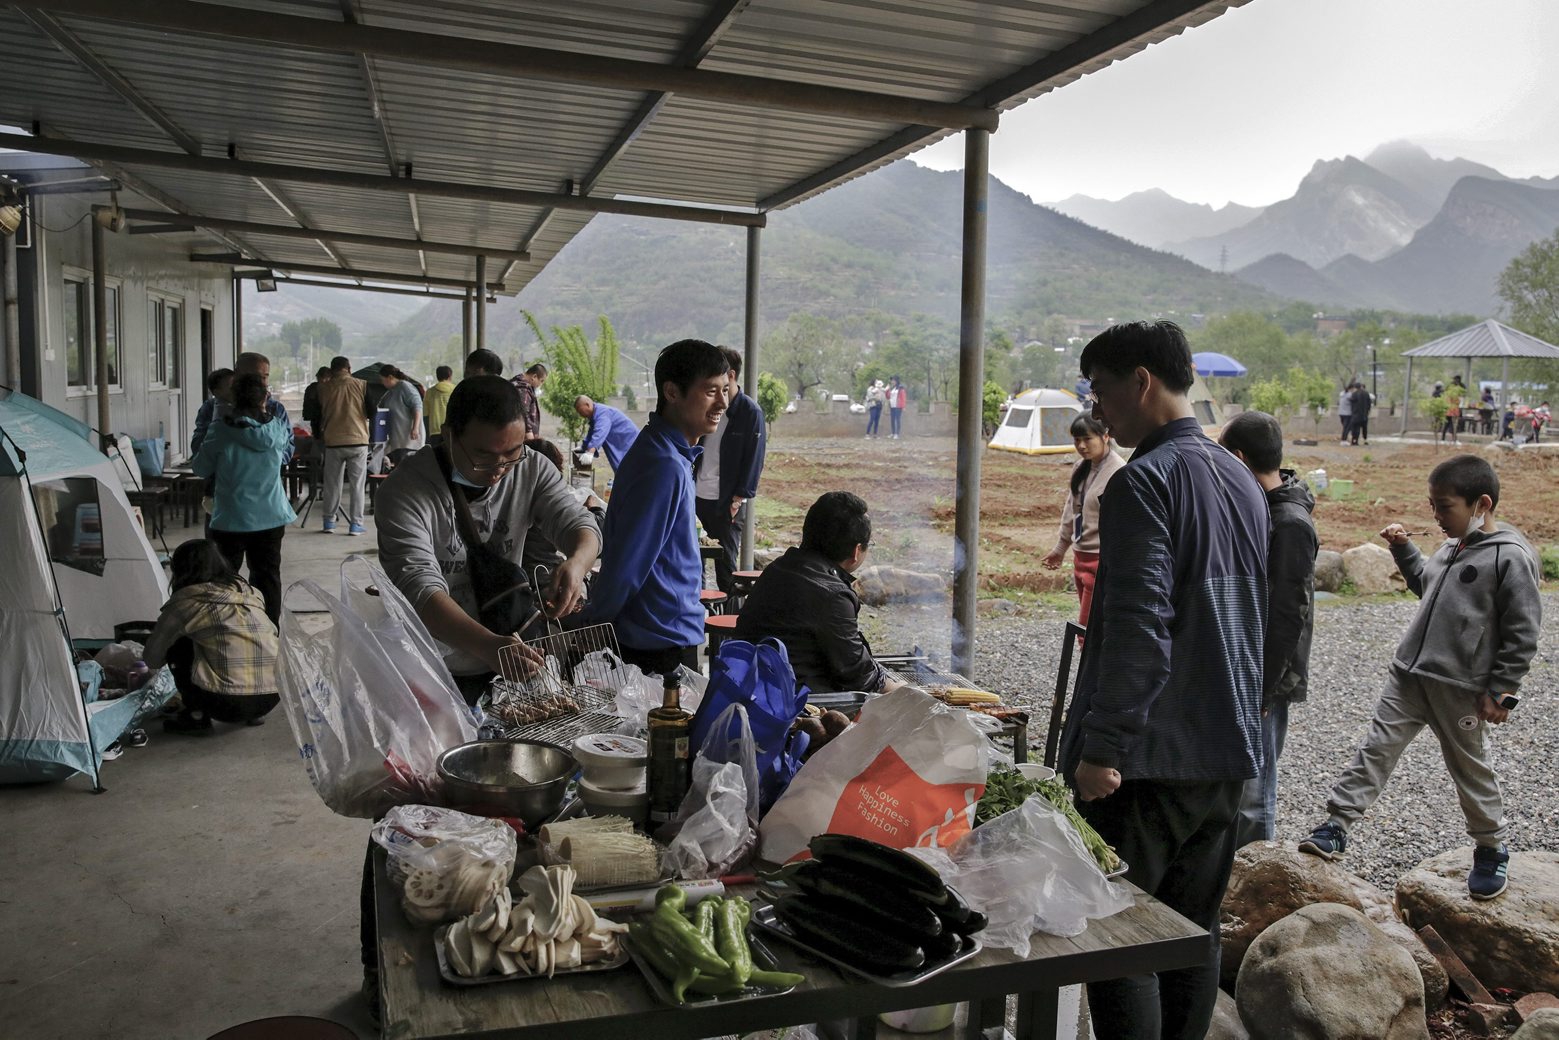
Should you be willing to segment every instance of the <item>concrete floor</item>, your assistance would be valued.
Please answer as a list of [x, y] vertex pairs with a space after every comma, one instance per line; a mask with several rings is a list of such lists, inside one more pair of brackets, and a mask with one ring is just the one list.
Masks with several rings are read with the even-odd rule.
[[[151, 743], [103, 766], [104, 794], [94, 795], [83, 776], [55, 785], [0, 788], [0, 817], [6, 834], [0, 861], [0, 1038], [149, 1040], [203, 1038], [238, 1023], [281, 1014], [312, 1015], [343, 1023], [362, 1037], [374, 1036], [359, 998], [358, 895], [368, 822], [334, 816], [316, 796], [301, 765], [284, 713], [278, 708], [259, 729], [218, 725], [213, 737], [178, 737], [150, 728]], [[314, 530], [289, 529], [284, 545], [283, 582], [310, 577], [328, 589], [335, 587], [339, 562], [352, 552], [374, 552], [372, 518], [368, 537], [325, 536]], [[169, 547], [200, 532], [175, 522], [168, 532]]]

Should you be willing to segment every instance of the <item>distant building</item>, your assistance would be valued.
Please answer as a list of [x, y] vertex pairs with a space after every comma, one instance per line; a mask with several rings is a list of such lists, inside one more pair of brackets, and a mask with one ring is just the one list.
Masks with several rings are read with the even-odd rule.
[[1351, 327], [1352, 323], [1350, 319], [1343, 317], [1333, 317], [1322, 314], [1315, 317], [1315, 331], [1317, 336], [1324, 339], [1346, 331]]
[[[229, 267], [189, 263], [188, 254], [211, 247], [214, 239], [194, 232], [166, 235], [105, 234], [105, 264], [108, 312], [110, 432], [141, 438], [161, 434], [168, 439], [175, 459], [186, 455], [196, 412], [205, 396], [205, 377], [216, 368], [232, 366], [235, 355], [234, 284]], [[4, 253], [16, 257], [20, 371], [0, 370], [0, 380], [96, 428], [98, 420], [94, 335], [91, 236], [92, 206], [109, 204], [108, 181], [94, 182], [95, 169], [74, 160], [15, 152], [0, 152], [0, 193], [24, 193], [24, 219]], [[116, 196], [121, 207], [162, 208], [158, 204], [121, 187]], [[69, 193], [28, 194], [27, 187], [74, 182]], [[8, 369], [9, 343], [0, 352], [0, 369]], [[0, 341], [7, 335], [0, 321]]]

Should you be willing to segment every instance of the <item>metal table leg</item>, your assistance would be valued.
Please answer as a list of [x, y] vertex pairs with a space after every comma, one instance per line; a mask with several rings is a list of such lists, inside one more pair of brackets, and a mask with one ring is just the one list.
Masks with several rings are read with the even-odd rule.
[[1059, 989], [1052, 987], [1018, 995], [1016, 1022], [1016, 1040], [1056, 1040], [1059, 1009]]

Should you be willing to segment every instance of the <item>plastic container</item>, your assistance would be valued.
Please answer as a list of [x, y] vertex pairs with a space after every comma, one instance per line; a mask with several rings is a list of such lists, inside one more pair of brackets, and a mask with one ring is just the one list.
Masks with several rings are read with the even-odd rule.
[[644, 785], [648, 755], [646, 741], [637, 737], [607, 733], [598, 733], [578, 737], [574, 744], [574, 754], [583, 771], [583, 780], [598, 790], [631, 790]]
[[1035, 781], [1040, 781], [1052, 779], [1056, 776], [1056, 772], [1053, 768], [1037, 763], [1022, 763], [1015, 766], [1016, 771], [1026, 778]]
[[580, 780], [577, 787], [578, 796], [588, 813], [593, 816], [616, 815], [626, 817], [638, 826], [646, 826], [649, 816], [649, 795], [642, 776], [639, 784], [630, 790], [607, 789], [599, 788], [584, 779]]
[[939, 1032], [953, 1025], [956, 1013], [957, 1004], [947, 1004], [936, 1006], [882, 1013], [878, 1020], [894, 1029], [911, 1033], [924, 1033]]
[[1331, 499], [1346, 499], [1352, 496], [1354, 489], [1354, 481], [1350, 479], [1335, 479], [1330, 482], [1327, 492]]
[[1328, 477], [1325, 468], [1319, 468], [1306, 474], [1306, 481], [1313, 493], [1320, 493], [1325, 491], [1328, 485]]

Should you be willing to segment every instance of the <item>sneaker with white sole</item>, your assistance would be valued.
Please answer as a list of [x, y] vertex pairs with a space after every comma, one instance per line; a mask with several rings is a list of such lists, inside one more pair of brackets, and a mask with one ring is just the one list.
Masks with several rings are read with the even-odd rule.
[[333, 520], [324, 520], [322, 527], [322, 533], [330, 534], [335, 532], [336, 522]]
[[1341, 858], [1345, 852], [1347, 841], [1346, 831], [1337, 823], [1329, 821], [1315, 829], [1310, 836], [1300, 842], [1298, 846], [1299, 851], [1319, 856], [1328, 860], [1335, 860]]
[[364, 525], [356, 524], [351, 524], [347, 533], [352, 536], [358, 536], [366, 534], [366, 529]]
[[1472, 899], [1482, 901], [1491, 900], [1501, 895], [1506, 890], [1509, 854], [1502, 843], [1499, 847], [1476, 846], [1474, 851], [1473, 865], [1468, 875], [1467, 884]]

